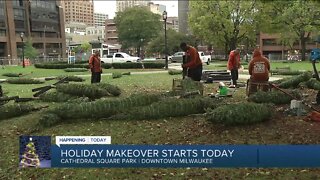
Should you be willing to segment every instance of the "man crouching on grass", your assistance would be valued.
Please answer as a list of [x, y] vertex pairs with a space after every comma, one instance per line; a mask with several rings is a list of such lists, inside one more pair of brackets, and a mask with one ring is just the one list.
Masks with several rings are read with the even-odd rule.
[[102, 70], [101, 66], [100, 53], [97, 49], [92, 56], [91, 54], [91, 56], [89, 60], [89, 67], [91, 71], [92, 74], [91, 79], [91, 83], [100, 83], [101, 79]]
[[180, 48], [185, 52], [186, 57], [186, 61], [187, 63], [182, 65], [182, 68], [187, 68], [188, 70], [187, 76], [191, 78], [192, 80], [196, 81], [200, 81], [202, 76], [202, 62], [199, 56], [199, 54], [197, 50], [194, 47], [190, 46], [183, 42], [183, 43], [180, 44]]

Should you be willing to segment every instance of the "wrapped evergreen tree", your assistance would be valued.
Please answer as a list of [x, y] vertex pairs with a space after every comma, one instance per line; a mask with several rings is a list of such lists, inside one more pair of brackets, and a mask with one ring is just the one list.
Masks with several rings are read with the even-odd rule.
[[[248, 100], [257, 103], [271, 103], [279, 105], [280, 104], [288, 104], [291, 102], [292, 98], [289, 96], [283, 93], [284, 92], [277, 91], [267, 92], [259, 91], [255, 93], [251, 95], [250, 95]], [[302, 98], [301, 97], [301, 94], [297, 91], [296, 90], [292, 90], [287, 93], [291, 94], [298, 99]]]
[[206, 116], [207, 120], [208, 120], [215, 123], [221, 123], [227, 125], [233, 125], [250, 124], [258, 122], [261, 122], [270, 119], [272, 115], [272, 108], [265, 104], [247, 103], [242, 103], [240, 104], [235, 104], [225, 105], [212, 110], [213, 109], [208, 109], [207, 112]]
[[180, 117], [192, 114], [204, 113], [206, 108], [214, 108], [218, 106], [221, 102], [215, 101], [209, 98], [199, 98], [183, 99], [170, 98], [151, 104], [152, 105], [137, 108], [133, 108], [126, 111], [122, 113], [114, 115], [109, 119], [118, 120], [135, 120], [156, 119], [168, 117]]
[[314, 78], [310, 78], [312, 79], [308, 79], [310, 80], [305, 83], [305, 84], [308, 88], [316, 90], [320, 90], [320, 82]]
[[28, 113], [35, 110], [40, 109], [31, 104], [18, 104], [14, 103], [16, 104], [9, 104], [1, 106], [0, 107], [0, 120], [4, 119], [8, 119], [13, 117], [17, 117]]
[[37, 79], [25, 78], [11, 78], [7, 80], [7, 83], [14, 84], [41, 84], [45, 82], [43, 81], [41, 81]]
[[[40, 100], [44, 101], [45, 102], [64, 102], [73, 101], [79, 98], [79, 97], [55, 91], [49, 91], [51, 92], [47, 92], [41, 95], [40, 96]], [[88, 98], [87, 100], [83, 98], [80, 100], [84, 101], [88, 101]]]
[[36, 153], [36, 149], [34, 143], [33, 144], [31, 137], [30, 140], [28, 144], [26, 146], [24, 154], [22, 156], [21, 162], [20, 162], [22, 167], [38, 167], [40, 166], [40, 162], [38, 154]]
[[[52, 125], [57, 123], [63, 120], [80, 119], [85, 119], [92, 118], [96, 119], [103, 118], [107, 118], [115, 114], [120, 113], [132, 107], [145, 106], [149, 105], [160, 100], [161, 95], [157, 94], [140, 94], [136, 95], [132, 95], [128, 98], [106, 99], [102, 99], [95, 101], [91, 102], [77, 103], [68, 103], [62, 104], [48, 111], [44, 114], [51, 114], [50, 120], [47, 119], [47, 115], [44, 115], [39, 123], [42, 125], [46, 125], [48, 124]], [[52, 124], [45, 121], [54, 121]]]
[[63, 76], [58, 76], [57, 79], [60, 80], [66, 78], [65, 80], [67, 81], [78, 82], [82, 82], [86, 80], [81, 77], [70, 75], [61, 75]]
[[56, 86], [57, 91], [63, 93], [81, 97], [84, 96], [85, 96], [91, 99], [96, 99], [107, 96], [118, 96], [122, 93], [121, 92], [120, 88], [117, 87], [109, 84], [105, 84], [99, 83], [97, 85], [81, 84], [60, 84]]
[[297, 88], [298, 86], [301, 82], [307, 81], [312, 78], [312, 76], [311, 72], [306, 72], [302, 74], [297, 76], [293, 76], [293, 77], [285, 81], [280, 83], [279, 87], [282, 88]]

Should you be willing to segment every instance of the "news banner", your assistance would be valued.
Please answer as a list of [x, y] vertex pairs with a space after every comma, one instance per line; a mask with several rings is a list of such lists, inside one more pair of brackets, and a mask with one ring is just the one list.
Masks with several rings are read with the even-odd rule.
[[20, 166], [27, 167], [33, 166], [59, 168], [68, 167], [91, 168], [112, 168], [141, 167], [145, 168], [152, 167], [166, 168], [193, 167], [205, 167], [209, 168], [220, 167], [226, 167], [233, 168], [242, 167], [263, 168], [280, 167], [285, 168], [316, 167], [320, 167], [320, 145], [111, 145], [111, 136], [55, 136], [55, 144], [51, 144], [51, 136], [20, 136]]

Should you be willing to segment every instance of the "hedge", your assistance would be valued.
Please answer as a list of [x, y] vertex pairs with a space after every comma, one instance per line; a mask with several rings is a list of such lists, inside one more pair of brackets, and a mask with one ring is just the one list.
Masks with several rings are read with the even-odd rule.
[[24, 78], [11, 78], [9, 79], [5, 82], [12, 84], [40, 84], [44, 83], [44, 81], [36, 80], [38, 79]]
[[233, 104], [221, 106], [215, 109], [208, 109], [207, 113], [206, 114], [206, 119], [214, 123], [221, 123], [227, 125], [238, 125], [251, 124], [264, 121], [270, 119], [272, 115], [272, 108], [265, 104], [247, 103], [242, 103], [240, 104]]
[[46, 63], [37, 63], [34, 65], [36, 68], [51, 69], [59, 69], [74, 68], [84, 68], [88, 69], [89, 67], [89, 65], [87, 64], [62, 64]]
[[112, 67], [115, 69], [140, 69], [142, 68], [142, 64], [140, 63], [129, 62], [125, 63], [112, 63]]
[[112, 64], [110, 63], [103, 63], [102, 62], [101, 67], [105, 69], [109, 69], [112, 68]]
[[85, 68], [84, 68], [67, 68], [63, 70], [66, 72], [85, 72], [89, 70]]
[[161, 63], [151, 62], [147, 62], [143, 63], [145, 69], [161, 69], [165, 67], [165, 63]]

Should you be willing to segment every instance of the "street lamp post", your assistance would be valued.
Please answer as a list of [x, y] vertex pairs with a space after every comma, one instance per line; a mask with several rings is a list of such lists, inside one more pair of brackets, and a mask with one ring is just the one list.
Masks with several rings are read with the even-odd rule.
[[164, 26], [165, 32], [165, 67], [166, 71], [168, 68], [168, 59], [167, 44], [167, 26], [166, 28], [167, 24], [167, 13], [165, 10], [163, 13]]
[[22, 43], [22, 62], [23, 68], [25, 68], [25, 64], [24, 55], [24, 32], [21, 32], [20, 36]]

